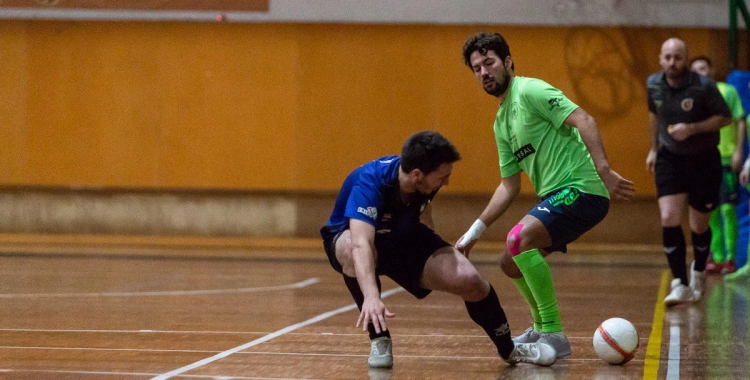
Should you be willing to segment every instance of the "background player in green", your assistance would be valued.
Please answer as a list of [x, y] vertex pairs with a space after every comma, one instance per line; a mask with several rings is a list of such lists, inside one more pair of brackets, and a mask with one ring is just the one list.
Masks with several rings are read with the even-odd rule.
[[555, 251], [566, 252], [567, 245], [600, 222], [608, 212], [610, 193], [615, 199], [628, 200], [633, 197], [635, 190], [632, 182], [623, 178], [610, 168], [595, 121], [589, 114], [568, 99], [561, 91], [538, 79], [515, 76], [513, 62], [508, 44], [499, 33], [481, 33], [470, 38], [463, 47], [464, 63], [471, 68], [477, 80], [487, 93], [498, 98], [500, 103], [494, 126], [502, 180], [484, 211], [457, 243], [457, 248], [467, 255], [485, 228], [501, 217], [521, 190], [520, 172], [525, 171], [542, 200], [508, 233], [507, 248], [500, 256], [501, 267], [504, 273], [512, 279], [530, 307], [534, 325], [513, 340], [518, 343], [541, 342], [555, 347], [558, 359], [572, 354], [570, 344], [564, 333], [550, 269], [544, 257]]
[[[712, 254], [706, 264], [706, 272], [727, 274], [736, 271], [735, 254], [737, 246], [738, 230], [738, 222], [735, 208], [739, 201], [739, 188], [738, 173], [741, 169], [743, 157], [743, 149], [746, 133], [745, 112], [742, 106], [739, 94], [734, 86], [724, 82], [716, 81], [717, 87], [730, 109], [733, 122], [721, 128], [720, 133], [720, 141], [718, 146], [721, 157], [723, 179], [720, 195], [720, 206], [711, 213], [709, 224], [712, 232], [711, 247]], [[691, 70], [714, 80], [714, 72], [711, 60], [705, 56], [697, 56], [690, 61]]]

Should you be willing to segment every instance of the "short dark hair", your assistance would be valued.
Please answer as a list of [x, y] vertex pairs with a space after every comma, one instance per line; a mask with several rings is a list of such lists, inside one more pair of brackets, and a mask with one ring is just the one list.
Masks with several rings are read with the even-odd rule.
[[455, 162], [460, 159], [460, 155], [454, 145], [443, 136], [437, 132], [433, 131], [421, 131], [410, 136], [404, 143], [401, 154], [401, 168], [404, 172], [408, 173], [417, 168], [426, 175], [438, 169], [442, 164]]
[[697, 61], [705, 61], [710, 68], [712, 68], [713, 67], [712, 62], [707, 56], [701, 55], [693, 58], [689, 61], [689, 65], [692, 66], [693, 63]]
[[[471, 67], [470, 57], [473, 52], [477, 51], [485, 56], [488, 51], [494, 51], [500, 59], [504, 61], [506, 57], [511, 56], [509, 45], [502, 35], [498, 33], [481, 32], [469, 38], [465, 43], [463, 49], [463, 54], [464, 62], [470, 69]], [[512, 65], [511, 69], [514, 69], [514, 65]]]

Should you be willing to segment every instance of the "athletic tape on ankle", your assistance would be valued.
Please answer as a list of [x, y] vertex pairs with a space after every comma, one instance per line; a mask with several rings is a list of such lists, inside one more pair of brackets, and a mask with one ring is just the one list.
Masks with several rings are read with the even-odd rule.
[[520, 254], [520, 243], [521, 241], [520, 232], [524, 225], [519, 223], [514, 226], [508, 234], [506, 240], [508, 250], [511, 256], [514, 257]]

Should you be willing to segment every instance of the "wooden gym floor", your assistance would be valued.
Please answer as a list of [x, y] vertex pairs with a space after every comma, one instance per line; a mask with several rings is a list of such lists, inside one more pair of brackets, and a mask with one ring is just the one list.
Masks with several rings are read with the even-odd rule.
[[[731, 285], [711, 276], [706, 296], [701, 302], [665, 310], [661, 302], [671, 277], [665, 270], [666, 262], [658, 248], [572, 246], [568, 255], [556, 253], [549, 257], [566, 330], [573, 347], [573, 355], [547, 368], [523, 364], [509, 366], [499, 359], [490, 340], [471, 322], [459, 297], [437, 292], [420, 301], [383, 277], [384, 301], [396, 317], [388, 321], [394, 341], [394, 366], [393, 370], [367, 370], [368, 335], [354, 327], [358, 313], [339, 275], [332, 270], [315, 242], [294, 245], [219, 248], [167, 246], [142, 249], [42, 244], [34, 249], [4, 246], [0, 255], [0, 378], [9, 379], [528, 379], [741, 379], [750, 373], [748, 346], [748, 304], [750, 281]], [[624, 366], [611, 366], [596, 358], [590, 340], [599, 322], [611, 317], [627, 318], [638, 328], [641, 346], [635, 359]], [[497, 290], [515, 336], [529, 326], [529, 311], [511, 282], [502, 275], [491, 252], [473, 254], [472, 260]]]

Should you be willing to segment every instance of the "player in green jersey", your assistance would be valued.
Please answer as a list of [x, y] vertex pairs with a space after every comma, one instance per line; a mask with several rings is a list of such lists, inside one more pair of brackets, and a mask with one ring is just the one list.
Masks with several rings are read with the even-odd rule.
[[[742, 106], [739, 94], [734, 86], [717, 80], [716, 84], [722, 96], [728, 105], [732, 115], [732, 123], [720, 128], [720, 139], [718, 147], [721, 157], [723, 175], [720, 196], [720, 206], [711, 213], [709, 224], [712, 232], [711, 247], [712, 254], [706, 264], [706, 272], [726, 274], [736, 271], [735, 260], [736, 245], [738, 236], [738, 222], [735, 207], [739, 202], [739, 187], [738, 174], [742, 165], [744, 141], [746, 134], [745, 112]], [[690, 60], [690, 69], [714, 80], [714, 72], [711, 60], [705, 56], [698, 56]]]
[[507, 236], [507, 249], [500, 255], [501, 268], [513, 281], [530, 307], [534, 325], [513, 340], [518, 343], [541, 342], [554, 346], [559, 359], [571, 354], [570, 344], [563, 331], [560, 313], [550, 270], [545, 257], [553, 251], [566, 252], [567, 245], [600, 222], [608, 212], [610, 196], [618, 200], [630, 200], [636, 192], [633, 183], [621, 176], [610, 168], [594, 118], [567, 98], [561, 91], [538, 79], [515, 76], [513, 62], [508, 44], [499, 33], [480, 33], [470, 38], [463, 47], [464, 63], [471, 68], [477, 80], [487, 93], [498, 98], [500, 104], [494, 126], [502, 180], [482, 214], [456, 244], [457, 248], [467, 255], [485, 228], [501, 217], [519, 193], [521, 185], [520, 172], [526, 173], [542, 201], [520, 220]]

